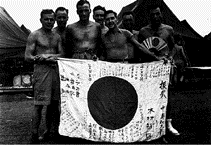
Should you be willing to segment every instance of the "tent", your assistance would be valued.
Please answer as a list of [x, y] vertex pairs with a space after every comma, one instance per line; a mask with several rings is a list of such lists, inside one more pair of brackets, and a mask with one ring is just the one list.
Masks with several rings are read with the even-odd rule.
[[24, 61], [24, 55], [27, 39], [28, 36], [30, 32], [25, 26], [19, 27], [18, 25], [2, 6], [1, 8], [0, 6], [0, 63], [0, 85], [3, 86], [11, 86], [13, 82], [13, 77], [16, 75], [22, 74], [25, 72], [31, 72], [32, 68], [28, 63]]
[[135, 30], [139, 30], [144, 26], [148, 25], [149, 21], [149, 15], [147, 11], [147, 7], [151, 4], [153, 3], [157, 3], [161, 8], [163, 16], [163, 23], [167, 24], [173, 27], [176, 34], [180, 34], [183, 38], [185, 41], [185, 48], [190, 62], [192, 66], [204, 66], [207, 62], [205, 58], [197, 59], [196, 60], [196, 56], [198, 56], [204, 54], [205, 49], [205, 46], [203, 42], [203, 37], [198, 34], [190, 25], [184, 22], [181, 22], [171, 10], [165, 3], [163, 0], [137, 0], [132, 3], [122, 8], [122, 9], [118, 15], [118, 24], [121, 28], [122, 26], [122, 14], [127, 11], [132, 11], [135, 15], [135, 24], [134, 28]]
[[0, 7], [0, 58], [3, 59], [6, 57], [15, 56], [23, 56], [25, 49], [28, 34], [23, 31], [22, 30], [13, 19], [7, 12], [3, 7]]
[[188, 20], [182, 20], [181, 23], [189, 30], [197, 37], [200, 39], [204, 38], [196, 32], [190, 25], [187, 21]]
[[32, 32], [28, 29], [22, 24], [21, 27], [20, 27], [23, 32], [28, 35]]

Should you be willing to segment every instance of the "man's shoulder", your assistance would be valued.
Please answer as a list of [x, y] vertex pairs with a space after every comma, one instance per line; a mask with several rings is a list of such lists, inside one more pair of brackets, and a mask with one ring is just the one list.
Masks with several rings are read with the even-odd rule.
[[57, 29], [53, 30], [52, 29], [52, 33], [54, 37], [56, 37], [60, 38], [60, 34], [58, 33]]
[[99, 23], [91, 21], [90, 21], [89, 25], [92, 27], [96, 27], [96, 28], [100, 30], [98, 31], [101, 31], [101, 27]]
[[55, 33], [59, 34], [58, 29], [58, 27], [54, 27], [52, 30], [53, 35]]
[[[71, 24], [68, 24], [66, 28], [69, 29], [73, 28], [78, 27], [79, 24], [80, 26], [79, 22], [75, 22]], [[100, 24], [92, 21], [89, 21], [89, 25], [94, 26], [100, 27]]]
[[132, 34], [129, 30], [121, 28], [119, 28], [120, 31], [124, 33], [131, 33]]
[[51, 30], [54, 32], [56, 32], [58, 30], [58, 26], [56, 27], [55, 27]]
[[41, 29], [37, 29], [37, 30], [31, 32], [28, 37], [32, 38], [33, 37], [34, 38], [40, 35], [41, 35]]
[[173, 27], [169, 25], [165, 24], [161, 24], [161, 28], [166, 29], [173, 30]]
[[139, 33], [140, 32], [136, 30], [132, 30], [132, 32], [134, 35], [138, 35]]
[[77, 26], [77, 22], [76, 22], [69, 24], [65, 27], [68, 29], [69, 29], [73, 28]]
[[150, 29], [151, 29], [150, 25], [145, 25], [147, 26], [143, 26], [139, 31], [139, 32], [146, 31]]
[[90, 22], [90, 24], [98, 26], [100, 26], [100, 24], [96, 22], [92, 21], [88, 21]]
[[179, 50], [183, 50], [183, 46], [176, 44], [174, 46], [175, 49], [179, 51]]
[[126, 37], [130, 37], [133, 36], [133, 33], [128, 30], [120, 28], [119, 27], [120, 32], [126, 36]]

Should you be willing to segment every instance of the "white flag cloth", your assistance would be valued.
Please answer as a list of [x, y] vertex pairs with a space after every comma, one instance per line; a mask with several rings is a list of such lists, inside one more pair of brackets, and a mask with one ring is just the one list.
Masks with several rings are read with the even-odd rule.
[[113, 63], [101, 61], [66, 59], [58, 59], [58, 62], [60, 75], [61, 99], [61, 110], [59, 130], [60, 135], [76, 138], [81, 138], [93, 141], [125, 143], [141, 141], [150, 141], [159, 138], [165, 134], [166, 106], [167, 106], [169, 78], [171, 65], [169, 64], [164, 64], [161, 61], [149, 63], [130, 64], [120, 63]]

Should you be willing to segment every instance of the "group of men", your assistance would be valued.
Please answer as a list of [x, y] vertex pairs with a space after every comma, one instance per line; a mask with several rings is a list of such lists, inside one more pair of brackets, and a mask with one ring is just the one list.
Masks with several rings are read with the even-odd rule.
[[[93, 18], [95, 22], [89, 20], [91, 9], [89, 1], [85, 0], [79, 0], [76, 6], [79, 19], [77, 22], [67, 25], [68, 18], [68, 9], [61, 7], [58, 8], [54, 11], [50, 9], [44, 9], [40, 15], [40, 22], [43, 24], [41, 28], [31, 33], [28, 38], [25, 54], [25, 59], [34, 63], [33, 83], [35, 104], [32, 120], [32, 132], [31, 143], [36, 143], [49, 137], [51, 128], [53, 125], [53, 134], [58, 136], [59, 113], [60, 89], [58, 67], [56, 60], [60, 57], [79, 59], [103, 60], [104, 61], [114, 62], [135, 63], [156, 61], [165, 58], [163, 57], [157, 56], [146, 48], [142, 47], [141, 42], [149, 37], [156, 36], [162, 38], [168, 45], [169, 50], [167, 55], [169, 56], [174, 48], [174, 32], [172, 27], [162, 23], [162, 14], [159, 6], [154, 7], [150, 7], [149, 11], [151, 23], [139, 31], [133, 30], [134, 18], [133, 13], [129, 12], [124, 13], [122, 17], [124, 22], [122, 22], [124, 29], [118, 27], [117, 22], [117, 13], [112, 10], [107, 10], [101, 6], [96, 6], [93, 10]], [[38, 132], [42, 116], [42, 110], [44, 106], [47, 106], [46, 115], [46, 130], [39, 138]], [[178, 131], [171, 126], [171, 119], [167, 117], [167, 127], [174, 135], [179, 135]], [[57, 23], [57, 27], [53, 28], [56, 21]]]

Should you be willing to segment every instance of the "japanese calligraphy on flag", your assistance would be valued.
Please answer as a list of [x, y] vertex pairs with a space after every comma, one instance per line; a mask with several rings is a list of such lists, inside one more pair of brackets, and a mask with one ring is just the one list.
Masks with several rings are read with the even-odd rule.
[[116, 63], [101, 61], [67, 59], [58, 59], [58, 62], [60, 75], [61, 99], [61, 113], [60, 118], [59, 133], [64, 136], [87, 139], [92, 141], [109, 142], [125, 143], [141, 141], [150, 141], [158, 138], [165, 134], [165, 128], [166, 110], [168, 95], [168, 89], [170, 70], [170, 64], [163, 64], [163, 62], [158, 61], [158, 62], [134, 64]]

